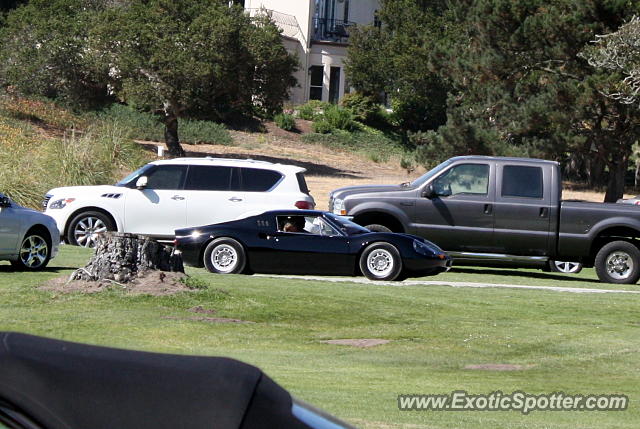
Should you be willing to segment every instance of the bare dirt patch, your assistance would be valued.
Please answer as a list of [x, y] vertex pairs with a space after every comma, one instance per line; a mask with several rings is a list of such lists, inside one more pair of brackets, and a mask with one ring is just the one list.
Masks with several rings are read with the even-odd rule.
[[513, 371], [526, 370], [534, 367], [536, 365], [530, 365], [508, 364], [498, 364], [492, 363], [494, 364], [483, 364], [465, 365], [464, 369], [474, 370], [497, 371]]
[[187, 310], [187, 311], [196, 313], [211, 314], [215, 314], [217, 311], [213, 309], [206, 309], [203, 307], [199, 305], [197, 306], [195, 306]]
[[338, 345], [343, 345], [364, 348], [372, 347], [380, 345], [389, 343], [391, 340], [379, 339], [337, 339], [333, 340], [324, 340], [320, 342], [324, 343]]
[[175, 320], [181, 320], [198, 321], [212, 323], [234, 323], [247, 324], [251, 324], [256, 323], [251, 321], [246, 321], [238, 319], [228, 318], [201, 317], [193, 316], [195, 317], [181, 317], [167, 316], [163, 316], [162, 319]]
[[123, 284], [113, 281], [106, 280], [98, 281], [68, 281], [68, 276], [55, 278], [43, 284], [39, 289], [44, 290], [65, 293], [79, 292], [84, 293], [95, 293], [110, 289], [119, 289], [135, 295], [145, 294], [157, 296], [169, 295], [187, 291], [193, 291], [193, 289], [188, 287], [184, 282], [187, 277], [184, 273], [174, 272], [149, 271], [139, 275], [129, 283]]

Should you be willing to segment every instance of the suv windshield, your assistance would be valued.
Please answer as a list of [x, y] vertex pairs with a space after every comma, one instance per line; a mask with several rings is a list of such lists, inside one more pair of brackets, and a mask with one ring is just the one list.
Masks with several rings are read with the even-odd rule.
[[121, 180], [114, 185], [124, 187], [126, 186], [133, 181], [133, 180], [142, 175], [148, 170], [153, 167], [150, 163], [144, 166], [131, 173]]

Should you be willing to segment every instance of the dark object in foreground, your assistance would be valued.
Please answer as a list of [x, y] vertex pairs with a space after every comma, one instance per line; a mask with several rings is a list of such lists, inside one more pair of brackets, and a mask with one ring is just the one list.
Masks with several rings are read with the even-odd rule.
[[246, 272], [339, 275], [357, 275], [361, 273], [372, 280], [397, 280], [409, 276], [433, 275], [447, 270], [451, 263], [450, 258], [437, 246], [422, 238], [406, 234], [373, 232], [344, 218], [326, 212], [310, 210], [276, 210], [238, 220], [205, 226], [176, 230], [176, 245], [186, 263], [198, 266], [204, 265], [211, 272], [226, 274]]
[[111, 280], [121, 283], [128, 282], [144, 271], [152, 270], [184, 272], [183, 264], [180, 255], [175, 253], [171, 246], [166, 246], [148, 237], [125, 233], [105, 232], [96, 240], [97, 244], [94, 250], [94, 254], [86, 266], [77, 270], [70, 276], [70, 280], [81, 280], [88, 281]]
[[163, 428], [311, 428], [318, 429], [351, 427], [325, 414], [292, 399], [289, 393], [274, 382], [259, 369], [232, 359], [200, 356], [188, 356], [141, 352], [92, 346], [15, 333], [0, 333], [0, 422], [11, 428], [38, 429]]

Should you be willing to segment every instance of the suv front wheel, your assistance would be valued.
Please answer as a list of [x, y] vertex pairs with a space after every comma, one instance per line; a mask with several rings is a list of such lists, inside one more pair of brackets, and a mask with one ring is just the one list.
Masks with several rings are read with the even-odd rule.
[[68, 227], [66, 238], [68, 244], [92, 248], [96, 246], [98, 236], [105, 232], [115, 230], [115, 226], [110, 218], [102, 212], [94, 211], [86, 211], [78, 214], [73, 218]]

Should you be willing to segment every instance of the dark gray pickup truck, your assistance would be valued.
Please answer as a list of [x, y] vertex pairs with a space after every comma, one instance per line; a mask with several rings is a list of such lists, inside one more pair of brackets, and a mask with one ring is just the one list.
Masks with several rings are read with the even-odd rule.
[[558, 163], [536, 159], [466, 156], [449, 159], [412, 182], [398, 185], [345, 187], [330, 192], [329, 210], [337, 214], [353, 217], [354, 221], [373, 230], [403, 232], [422, 236], [442, 247], [459, 263], [548, 267], [554, 261], [577, 261], [588, 267], [595, 266], [598, 277], [602, 282], [628, 284], [637, 282], [640, 276], [640, 207], [633, 205], [571, 201], [561, 201], [561, 177]]

